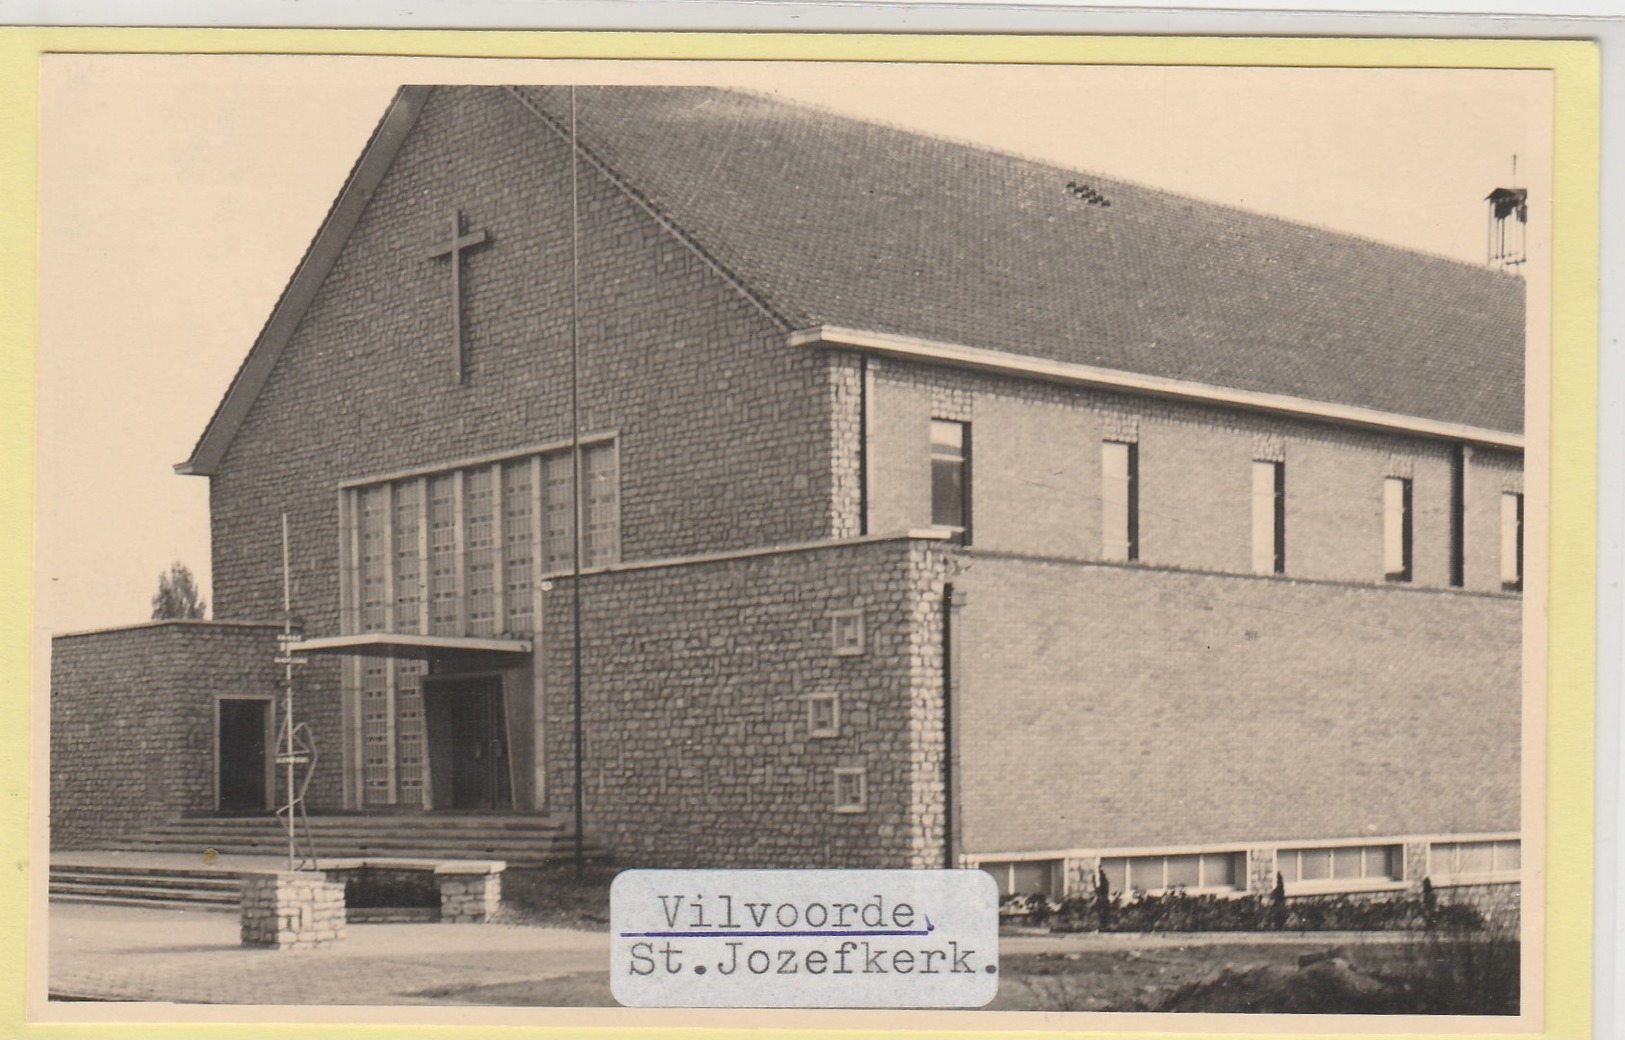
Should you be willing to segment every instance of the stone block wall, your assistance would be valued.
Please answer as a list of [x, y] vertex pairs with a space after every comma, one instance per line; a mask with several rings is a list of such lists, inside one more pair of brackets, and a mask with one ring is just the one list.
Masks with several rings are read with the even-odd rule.
[[1302, 842], [1381, 835], [1515, 832], [1520, 825], [1521, 601], [1504, 596], [1183, 573], [1149, 568], [1030, 560], [977, 550], [959, 581], [966, 598], [959, 630], [963, 848], [968, 853]]
[[215, 700], [220, 695], [277, 697], [281, 673], [274, 663], [279, 625], [199, 621], [169, 621], [55, 637], [52, 644], [50, 775], [52, 848], [87, 848], [116, 835], [214, 808]]
[[321, 872], [271, 872], [243, 874], [240, 914], [241, 944], [282, 950], [324, 948], [342, 941], [346, 934], [346, 912], [343, 883], [329, 880]]
[[[642, 866], [887, 867], [933, 866], [943, 862], [941, 603], [946, 564], [934, 542], [896, 538], [606, 573], [585, 579], [583, 587], [586, 832], [624, 863]], [[549, 593], [545, 643], [548, 799], [551, 810], [568, 815], [574, 802], [569, 582]], [[836, 811], [836, 769], [864, 769], [867, 804], [862, 812]], [[862, 652], [837, 654], [833, 629], [835, 614], [855, 610], [862, 616]], [[837, 699], [838, 722], [831, 736], [813, 735], [810, 700], [821, 695]]]
[[500, 871], [460, 873], [442, 869], [437, 874], [441, 899], [440, 918], [441, 923], [487, 923], [496, 916], [501, 906], [502, 876]]

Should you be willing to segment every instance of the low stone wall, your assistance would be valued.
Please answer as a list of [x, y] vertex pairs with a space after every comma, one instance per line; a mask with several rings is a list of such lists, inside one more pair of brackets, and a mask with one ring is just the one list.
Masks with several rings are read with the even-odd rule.
[[274, 872], [244, 874], [240, 914], [242, 945], [282, 949], [305, 949], [327, 947], [345, 938], [346, 916], [343, 883], [329, 880], [321, 872]]

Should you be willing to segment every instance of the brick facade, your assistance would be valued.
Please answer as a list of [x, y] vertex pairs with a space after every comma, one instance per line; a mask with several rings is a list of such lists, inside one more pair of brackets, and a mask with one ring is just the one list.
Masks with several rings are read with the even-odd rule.
[[194, 621], [167, 621], [106, 631], [60, 636], [52, 643], [51, 750], [51, 842], [54, 849], [88, 848], [116, 835], [185, 815], [211, 812], [215, 809], [216, 699], [222, 695], [270, 699], [278, 695], [280, 671], [274, 663], [279, 627], [269, 625]]
[[[504, 91], [434, 92], [211, 480], [215, 609], [221, 617], [261, 616], [280, 610], [279, 515], [287, 512], [296, 574], [295, 608], [312, 634], [340, 632], [339, 483], [563, 440], [569, 437], [570, 178], [565, 145]], [[822, 358], [786, 347], [781, 329], [692, 249], [592, 167], [580, 167], [580, 322], [582, 429], [615, 433], [625, 493], [621, 505], [622, 556], [635, 559], [812, 540], [832, 534], [830, 372]], [[460, 206], [466, 228], [489, 229], [490, 242], [462, 260], [469, 381], [454, 385], [448, 270], [426, 254], [449, 235], [451, 208]], [[348, 747], [340, 664], [317, 659], [301, 677], [311, 691], [311, 724], [324, 751]], [[345, 805], [344, 754], [324, 754], [310, 797], [327, 808]]]
[[1519, 827], [1520, 601], [1507, 597], [1301, 582], [1011, 558], [983, 552], [966, 568], [961, 703], [965, 789], [963, 842], [968, 851], [1178, 845], [1427, 833], [1513, 831]]
[[[942, 863], [941, 587], [945, 564], [933, 543], [891, 539], [625, 571], [587, 578], [583, 587], [585, 782], [588, 832], [629, 862], [652, 866], [907, 867]], [[547, 701], [549, 805], [567, 813], [573, 802], [572, 699], [567, 681]], [[571, 666], [568, 581], [550, 595], [546, 626], [562, 634], [546, 642], [546, 674], [568, 678]], [[865, 769], [868, 807], [861, 813], [835, 812], [835, 769]], [[839, 656], [833, 647], [832, 613], [861, 610], [863, 653]], [[828, 693], [838, 697], [839, 735], [817, 738], [809, 733], [809, 696]]]
[[[1255, 459], [1283, 460], [1286, 472], [1286, 576], [1311, 580], [1383, 583], [1383, 478], [1395, 474], [1414, 478], [1415, 587], [1449, 586], [1450, 502], [1449, 444], [1205, 406], [870, 359], [869, 529], [878, 534], [930, 525], [930, 470], [923, 462], [932, 417], [972, 422], [974, 541], [979, 548], [1083, 560], [1101, 560], [1101, 441], [1130, 440], [1138, 444], [1140, 561], [1154, 566], [1237, 574], [1251, 573], [1250, 463]], [[1476, 449], [1467, 463], [1465, 589], [1500, 593], [1500, 495], [1503, 490], [1520, 490], [1521, 459], [1504, 450]]]

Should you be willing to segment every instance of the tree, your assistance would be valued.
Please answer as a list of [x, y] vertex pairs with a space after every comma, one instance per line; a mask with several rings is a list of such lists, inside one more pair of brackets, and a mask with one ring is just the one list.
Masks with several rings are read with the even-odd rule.
[[160, 575], [158, 592], [152, 597], [152, 619], [202, 619], [207, 611], [207, 603], [200, 595], [190, 569], [179, 561], [172, 564], [167, 574]]

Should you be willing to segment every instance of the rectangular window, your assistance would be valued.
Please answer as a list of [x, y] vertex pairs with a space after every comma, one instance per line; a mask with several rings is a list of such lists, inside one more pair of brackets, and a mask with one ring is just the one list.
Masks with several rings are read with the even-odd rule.
[[1139, 559], [1138, 532], [1138, 489], [1137, 444], [1109, 441], [1102, 443], [1102, 556], [1107, 560], [1132, 562]]
[[867, 808], [866, 772], [862, 766], [854, 768], [838, 768], [834, 771], [835, 793], [834, 809], [835, 813], [864, 813]]
[[1413, 574], [1412, 553], [1413, 537], [1412, 482], [1409, 478], [1390, 477], [1385, 479], [1383, 507], [1384, 523], [1383, 532], [1384, 574], [1389, 581], [1410, 582]]
[[815, 738], [835, 738], [840, 736], [839, 703], [838, 696], [834, 693], [817, 693], [808, 696], [808, 726], [809, 736]]
[[1396, 881], [1403, 878], [1403, 860], [1401, 847], [1396, 845], [1375, 845], [1280, 849], [1277, 853], [1277, 868], [1287, 886], [1307, 883], [1336, 889], [1340, 882], [1359, 883], [1353, 886], [1361, 888], [1363, 884]]
[[1113, 892], [1124, 894], [1139, 892], [1160, 892], [1177, 888], [1189, 891], [1234, 891], [1241, 887], [1240, 880], [1244, 875], [1244, 852], [1220, 852], [1104, 858], [1100, 863]]
[[1458, 445], [1452, 449], [1450, 461], [1450, 514], [1449, 585], [1458, 588], [1464, 586], [1465, 561], [1465, 494], [1467, 453], [1464, 446]]
[[1517, 492], [1504, 492], [1501, 497], [1501, 578], [1503, 589], [1510, 591], [1521, 591], [1523, 586], [1523, 517], [1524, 495]]
[[1515, 873], [1521, 866], [1521, 844], [1519, 840], [1505, 840], [1431, 843], [1429, 854], [1429, 875], [1434, 878], [1481, 877], [1486, 875]]
[[861, 610], [842, 610], [831, 613], [832, 625], [833, 651], [836, 656], [859, 656], [865, 652], [864, 616]]
[[960, 544], [970, 544], [970, 427], [968, 423], [933, 419], [931, 425], [932, 526], [952, 531]]
[[993, 876], [998, 886], [1001, 897], [1017, 895], [1041, 895], [1056, 899], [1063, 894], [1062, 860], [1018, 860], [1011, 861], [979, 863], [979, 868]]
[[1252, 529], [1253, 537], [1252, 556], [1253, 572], [1260, 574], [1284, 574], [1285, 532], [1285, 508], [1284, 463], [1279, 461], [1254, 461], [1252, 465]]

